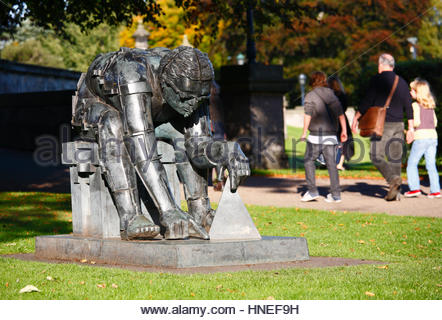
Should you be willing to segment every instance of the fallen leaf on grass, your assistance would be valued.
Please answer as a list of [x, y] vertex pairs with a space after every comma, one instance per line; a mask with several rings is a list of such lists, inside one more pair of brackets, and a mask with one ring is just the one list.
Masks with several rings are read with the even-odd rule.
[[270, 296], [265, 299], [267, 300], [274, 300], [276, 299], [272, 296]]
[[14, 246], [17, 244], [15, 243], [9, 243], [5, 244], [5, 246]]
[[94, 261], [90, 261], [91, 264], [96, 264], [96, 262]]
[[383, 265], [385, 266], [379, 266], [376, 268], [383, 269], [388, 269], [388, 265]]
[[190, 295], [194, 297], [195, 295], [195, 293], [191, 292]]
[[50, 276], [47, 276], [46, 279], [49, 281], [55, 280]]
[[219, 284], [221, 285], [216, 286], [216, 290], [219, 291], [221, 288], [222, 290], [223, 285]]
[[366, 290], [365, 295], [372, 297], [376, 295], [375, 294], [371, 292], [367, 291]]
[[97, 284], [97, 287], [100, 288], [106, 288], [106, 284], [104, 283], [102, 284]]
[[28, 285], [26, 286], [19, 291], [19, 293], [25, 293], [36, 292], [40, 292], [40, 290], [34, 286], [32, 285]]
[[84, 263], [88, 262], [87, 261], [87, 259], [83, 259], [79, 262]]
[[365, 241], [363, 240], [358, 240], [357, 242], [361, 244], [365, 244]]
[[114, 289], [118, 288], [118, 285], [113, 283], [112, 286], [112, 288], [116, 288]]
[[433, 241], [432, 240], [428, 240], [428, 242], [430, 245]]
[[7, 281], [5, 284], [5, 287], [9, 287], [9, 283]]
[[437, 287], [442, 287], [442, 284], [436, 284]]
[[80, 281], [80, 284], [83, 285], [85, 284], [85, 281]]

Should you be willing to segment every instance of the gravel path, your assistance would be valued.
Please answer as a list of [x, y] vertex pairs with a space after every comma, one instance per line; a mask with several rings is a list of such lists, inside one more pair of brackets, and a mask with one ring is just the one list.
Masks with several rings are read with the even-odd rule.
[[[386, 202], [383, 197], [387, 194], [388, 186], [383, 180], [340, 179], [342, 191], [342, 203], [328, 203], [323, 200], [328, 193], [329, 183], [329, 179], [318, 179], [317, 184], [321, 196], [318, 200], [310, 202], [302, 202], [301, 197], [307, 189], [306, 184], [304, 179], [294, 178], [275, 178], [254, 176], [248, 178], [243, 186], [239, 187], [238, 191], [244, 203], [249, 204], [266, 206], [310, 208], [328, 210], [352, 211], [376, 213], [385, 213], [393, 215], [411, 216], [442, 217], [442, 198], [430, 199], [423, 195], [417, 198], [406, 198], [402, 196], [400, 201]], [[222, 192], [215, 192], [211, 186], [209, 189], [209, 197], [212, 202], [218, 202]], [[426, 193], [429, 193], [429, 187], [424, 184], [421, 189]], [[406, 181], [403, 181], [402, 190], [407, 190]]]

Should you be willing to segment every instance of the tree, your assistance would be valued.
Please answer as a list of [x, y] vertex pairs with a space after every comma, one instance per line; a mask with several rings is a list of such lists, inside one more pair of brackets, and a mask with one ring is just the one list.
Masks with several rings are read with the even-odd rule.
[[380, 52], [389, 52], [393, 54], [398, 62], [410, 59], [407, 37], [418, 33], [423, 15], [430, 6], [430, 0], [409, 0], [405, 6], [404, 1], [394, 0], [324, 0], [322, 1], [301, 1], [301, 3], [309, 3], [315, 9], [308, 14], [293, 20], [290, 30], [281, 23], [265, 27], [262, 34], [258, 36], [257, 46], [259, 53], [258, 57], [267, 63], [274, 63], [279, 60], [283, 62], [286, 77], [295, 77], [302, 72], [308, 74], [314, 70], [322, 70], [328, 74], [337, 73], [346, 85], [346, 89], [351, 93], [363, 68], [367, 63], [376, 61]]
[[422, 26], [417, 36], [418, 40], [418, 52], [419, 56], [423, 56], [425, 58], [435, 59], [438, 58], [442, 58], [442, 37], [441, 33], [442, 21], [442, 2], [439, 0], [431, 0], [431, 6], [423, 17]]
[[27, 20], [17, 30], [14, 36], [14, 40], [10, 40], [8, 45], [2, 50], [2, 58], [23, 63], [35, 64], [43, 66], [65, 68], [85, 72], [96, 55], [105, 52], [118, 50], [119, 46], [119, 33], [122, 27], [111, 27], [106, 24], [102, 24], [92, 29], [86, 34], [80, 31], [80, 27], [70, 22], [64, 26], [65, 37], [60, 37], [53, 31], [37, 27]]
[[6, 31], [12, 33], [25, 19], [29, 18], [38, 26], [55, 30], [55, 31], [65, 33], [65, 22], [71, 22], [79, 26], [82, 31], [94, 28], [104, 22], [112, 26], [120, 25], [122, 23], [130, 24], [134, 14], [138, 13], [146, 16], [149, 21], [156, 22], [156, 17], [161, 14], [161, 9], [157, 4], [155, 0], [133, 0], [129, 1], [111, 0], [90, 1], [80, 0], [53, 0], [49, 1], [39, 0], [2, 0], [0, 7], [0, 32]]
[[[221, 42], [214, 38], [209, 34], [201, 34], [196, 25], [189, 24], [186, 18], [186, 13], [184, 9], [177, 6], [174, 0], [158, 0], [158, 5], [161, 6], [163, 14], [158, 17], [159, 26], [151, 22], [144, 21], [144, 28], [150, 32], [149, 41], [149, 48], [158, 47], [174, 48], [182, 44], [184, 35], [186, 35], [190, 44], [209, 54], [210, 59], [215, 67], [219, 67], [227, 62], [228, 55]], [[131, 26], [123, 28], [120, 34], [120, 46], [127, 47], [134, 47], [135, 44], [133, 35], [138, 25], [138, 21], [145, 18], [141, 16], [137, 16], [133, 18], [133, 22]], [[223, 32], [222, 24], [217, 30], [218, 34]]]

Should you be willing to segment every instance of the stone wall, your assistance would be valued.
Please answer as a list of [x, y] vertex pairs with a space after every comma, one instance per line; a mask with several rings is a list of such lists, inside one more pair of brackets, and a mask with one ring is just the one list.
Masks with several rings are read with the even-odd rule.
[[69, 129], [71, 118], [71, 103], [74, 90], [67, 90], [65, 91], [57, 91], [11, 94], [0, 94], [0, 148], [16, 149], [33, 151], [36, 147], [36, 138], [43, 135], [50, 135], [58, 140], [60, 135], [60, 130], [63, 126]]
[[81, 73], [63, 69], [44, 67], [34, 65], [24, 64], [14, 62], [0, 59], [0, 94], [11, 93], [38, 92], [47, 91], [70, 90], [75, 90], [79, 78]]

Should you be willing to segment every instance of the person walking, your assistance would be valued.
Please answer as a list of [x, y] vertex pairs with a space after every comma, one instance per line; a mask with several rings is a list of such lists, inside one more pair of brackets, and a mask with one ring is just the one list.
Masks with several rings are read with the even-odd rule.
[[[337, 75], [331, 75], [327, 80], [329, 88], [331, 88], [336, 96], [339, 100], [341, 104], [345, 118], [346, 125], [348, 138], [346, 142], [339, 144], [337, 151], [337, 166], [338, 170], [345, 170], [344, 165], [344, 161], [349, 160], [353, 157], [354, 153], [354, 144], [353, 137], [351, 133], [351, 129], [346, 114], [345, 115], [348, 105], [348, 100], [343, 86], [340, 80]], [[339, 137], [342, 130], [339, 125], [338, 136]]]
[[[429, 198], [441, 198], [439, 176], [436, 165], [436, 156], [438, 141], [436, 128], [437, 124], [437, 118], [435, 112], [435, 101], [431, 92], [428, 82], [418, 78], [410, 84], [410, 93], [413, 99], [417, 101], [412, 104], [414, 116], [414, 125], [415, 129], [414, 140], [408, 160], [407, 169], [407, 178], [410, 191], [404, 193], [405, 197], [417, 197], [421, 194], [418, 170], [418, 163], [424, 154], [425, 157], [426, 168], [428, 172], [430, 183], [430, 191]], [[411, 141], [406, 142], [411, 143]]]
[[372, 162], [386, 180], [389, 185], [389, 190], [384, 200], [391, 201], [400, 200], [400, 188], [402, 181], [401, 176], [401, 167], [403, 151], [404, 137], [404, 129], [403, 116], [405, 111], [408, 122], [407, 140], [413, 140], [414, 132], [412, 102], [408, 86], [405, 80], [398, 76], [394, 73], [395, 59], [389, 54], [385, 53], [380, 55], [378, 62], [378, 74], [371, 79], [369, 87], [365, 97], [361, 102], [352, 122], [352, 132], [357, 133], [359, 119], [371, 106], [380, 106], [384, 105], [393, 87], [396, 78], [397, 80], [397, 86], [387, 110], [383, 134], [381, 138], [372, 136], [370, 146], [370, 157]]
[[[312, 201], [320, 197], [315, 180], [315, 161], [322, 152], [324, 156], [330, 179], [330, 192], [324, 201], [331, 202], [341, 202], [341, 198], [338, 171], [336, 165], [336, 146], [338, 142], [337, 134], [338, 130], [338, 120], [342, 128], [340, 138], [342, 143], [347, 140], [347, 131], [342, 107], [338, 99], [333, 92], [327, 85], [327, 76], [322, 72], [316, 71], [311, 74], [309, 83], [312, 89], [305, 97], [305, 109], [303, 133], [302, 132], [301, 141], [307, 140], [307, 145], [304, 160], [306, 179], [308, 190], [301, 199], [301, 201]], [[307, 131], [311, 132], [307, 138]]]

